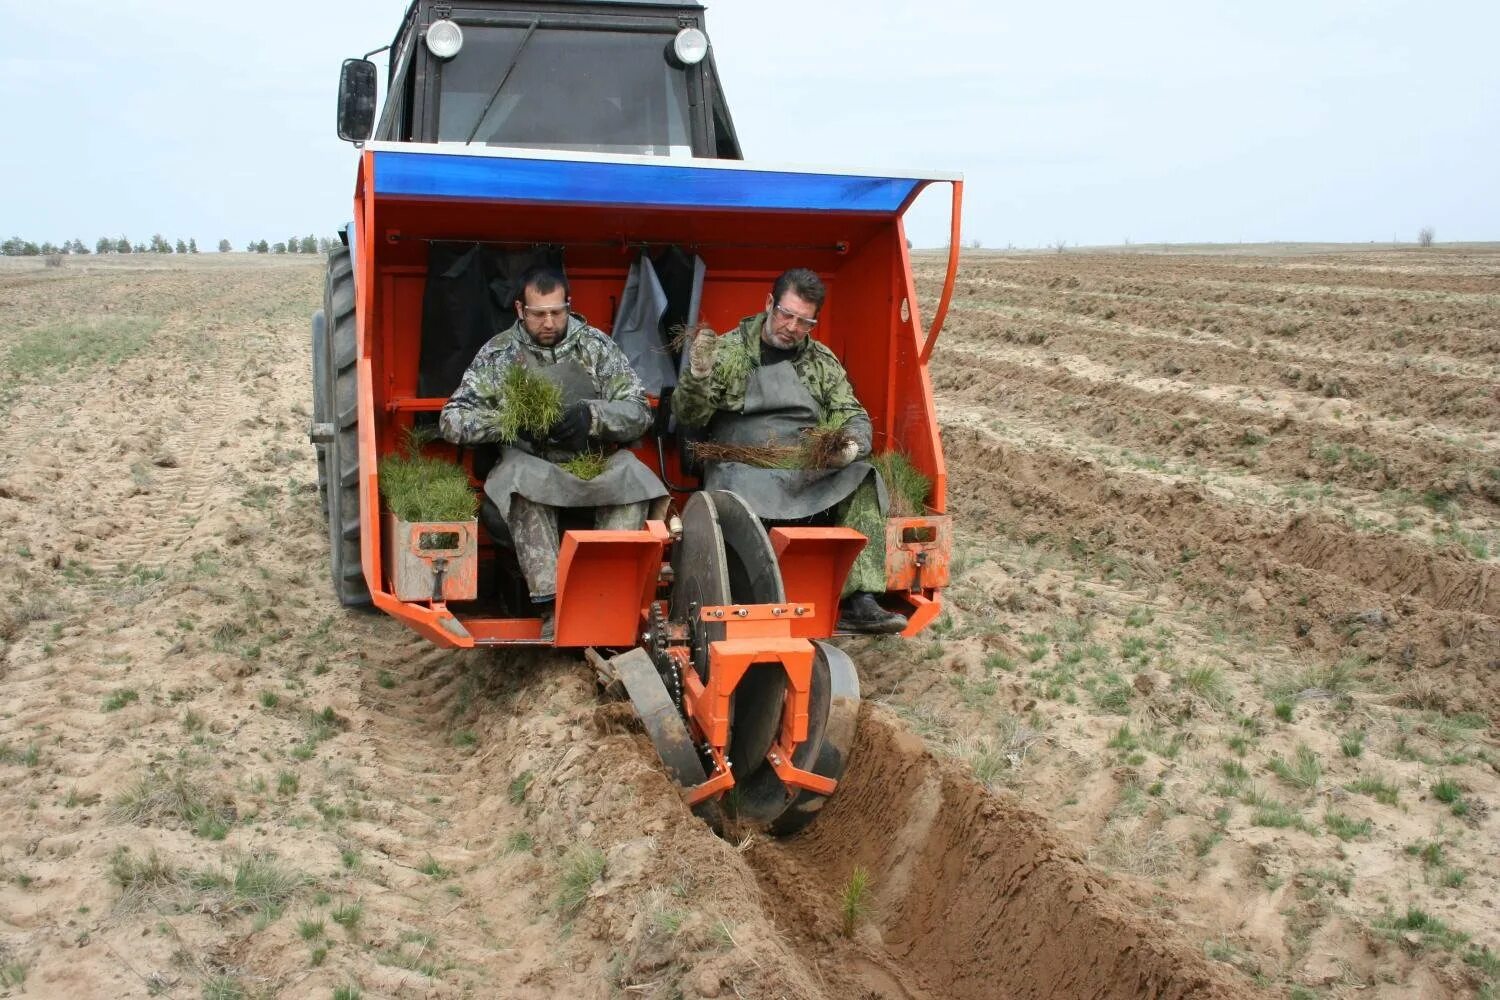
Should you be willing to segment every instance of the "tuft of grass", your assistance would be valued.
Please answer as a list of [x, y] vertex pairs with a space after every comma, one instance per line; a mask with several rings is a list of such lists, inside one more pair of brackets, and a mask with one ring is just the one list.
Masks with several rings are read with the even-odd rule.
[[650, 915], [650, 924], [653, 931], [669, 937], [675, 937], [680, 931], [687, 915], [683, 910], [672, 908], [654, 910]]
[[1127, 753], [1138, 749], [1140, 745], [1139, 738], [1132, 732], [1128, 723], [1120, 727], [1108, 742], [1107, 747], [1120, 750]]
[[1390, 931], [1397, 935], [1407, 932], [1415, 932], [1421, 935], [1423, 946], [1435, 945], [1448, 950], [1454, 949], [1468, 941], [1469, 935], [1450, 928], [1440, 919], [1415, 906], [1409, 906], [1403, 915], [1388, 913], [1376, 922], [1376, 927]]
[[300, 785], [300, 780], [297, 774], [289, 770], [281, 770], [277, 776], [277, 794], [284, 797], [296, 794]]
[[226, 974], [218, 974], [207, 979], [203, 982], [201, 995], [204, 1000], [246, 1000], [248, 995], [243, 984], [236, 978]]
[[1251, 818], [1251, 825], [1273, 828], [1294, 828], [1309, 833], [1315, 833], [1314, 828], [1303, 818], [1298, 810], [1287, 804], [1272, 798], [1255, 789], [1251, 789], [1241, 795], [1241, 801], [1253, 807]]
[[203, 887], [220, 889], [228, 894], [229, 907], [236, 911], [262, 914], [273, 918], [279, 914], [287, 901], [308, 882], [307, 876], [280, 865], [271, 854], [246, 856], [237, 862], [232, 875], [227, 877], [211, 872], [200, 873], [197, 877]]
[[280, 700], [279, 696], [276, 692], [269, 690], [262, 690], [259, 695], [259, 701], [262, 706], [267, 709], [275, 709], [279, 704]]
[[471, 748], [476, 746], [478, 742], [478, 737], [472, 730], [462, 729], [454, 732], [451, 738], [452, 743], [455, 747], [462, 748]]
[[1337, 889], [1343, 896], [1347, 896], [1351, 893], [1353, 879], [1352, 875], [1334, 869], [1325, 868], [1304, 870], [1301, 874], [1303, 878], [1317, 885], [1330, 885]]
[[1437, 881], [1442, 887], [1457, 889], [1463, 886], [1467, 878], [1467, 873], [1461, 869], [1450, 867], [1444, 869], [1439, 875]]
[[1432, 793], [1437, 800], [1445, 804], [1452, 804], [1460, 800], [1463, 787], [1451, 779], [1445, 777], [1431, 786]]
[[324, 920], [318, 919], [305, 918], [298, 921], [297, 930], [298, 935], [305, 941], [311, 941], [323, 938], [326, 932]]
[[111, 882], [121, 889], [121, 894], [114, 905], [117, 912], [130, 912], [142, 906], [157, 907], [178, 894], [183, 884], [184, 872], [163, 859], [154, 849], [146, 858], [138, 858], [127, 848], [121, 845], [110, 857], [108, 877]]
[[1340, 746], [1343, 757], [1356, 758], [1362, 756], [1366, 733], [1362, 730], [1356, 730], [1341, 737]]
[[115, 800], [112, 810], [114, 818], [142, 825], [148, 825], [169, 818], [179, 819], [194, 830], [195, 834], [206, 839], [223, 840], [235, 817], [234, 808], [227, 803], [219, 800], [189, 778], [184, 770], [170, 774], [153, 769], [131, 786]]
[[445, 879], [452, 876], [453, 871], [443, 866], [429, 854], [418, 870], [429, 877], [440, 879]]
[[352, 984], [346, 984], [335, 987], [332, 993], [332, 1000], [361, 1000], [362, 996], [362, 991], [359, 986]]
[[511, 804], [520, 805], [525, 799], [528, 791], [535, 778], [534, 773], [529, 769], [514, 777], [509, 786], [508, 793]]
[[128, 688], [121, 688], [113, 691], [105, 698], [101, 705], [101, 710], [107, 713], [116, 711], [139, 700], [139, 695], [136, 690]]
[[1371, 796], [1378, 802], [1387, 805], [1393, 806], [1397, 804], [1399, 797], [1399, 791], [1397, 787], [1383, 778], [1371, 775], [1366, 775], [1345, 786], [1347, 790]]
[[566, 916], [574, 915], [582, 908], [587, 899], [590, 889], [603, 873], [607, 861], [602, 852], [592, 846], [580, 844], [571, 849], [563, 860], [557, 902], [558, 910]]
[[1088, 685], [1092, 699], [1100, 711], [1120, 715], [1129, 714], [1129, 701], [1134, 689], [1119, 675], [1111, 672], [1098, 682]]
[[138, 860], [128, 848], [121, 846], [110, 856], [110, 880], [119, 887], [126, 890], [161, 887], [174, 883], [178, 877], [178, 870], [164, 861], [154, 849], [147, 858]]
[[1291, 697], [1277, 698], [1273, 703], [1273, 713], [1278, 720], [1288, 723], [1292, 721], [1294, 714], [1294, 701]]
[[518, 830], [512, 832], [506, 840], [506, 851], [513, 853], [528, 853], [534, 848], [534, 839], [528, 831]]
[[29, 969], [29, 966], [21, 962], [8, 962], [0, 966], [0, 988], [19, 987], [24, 991], [24, 987]]
[[851, 936], [857, 925], [868, 916], [871, 905], [871, 882], [870, 873], [864, 867], [855, 865], [840, 895], [840, 914], [843, 934], [847, 937]]
[[1345, 814], [1332, 810], [1325, 812], [1324, 822], [1330, 832], [1343, 841], [1349, 841], [1361, 836], [1367, 836], [1373, 831], [1373, 822], [1368, 819], [1356, 820]]
[[1425, 868], [1436, 868], [1443, 867], [1446, 863], [1446, 854], [1444, 846], [1439, 842], [1417, 841], [1406, 846], [1405, 853], [1410, 856], [1420, 858]]
[[1321, 776], [1321, 768], [1316, 754], [1304, 744], [1298, 744], [1290, 762], [1278, 756], [1272, 758], [1267, 767], [1284, 782], [1296, 788], [1311, 789], [1316, 786]]
[[1182, 677], [1182, 683], [1189, 690], [1208, 701], [1220, 704], [1228, 698], [1229, 690], [1227, 682], [1219, 669], [1210, 665], [1205, 664], [1189, 669]]
[[358, 927], [362, 919], [363, 911], [362, 904], [357, 902], [341, 903], [333, 908], [329, 914], [330, 918], [346, 930], [352, 932]]

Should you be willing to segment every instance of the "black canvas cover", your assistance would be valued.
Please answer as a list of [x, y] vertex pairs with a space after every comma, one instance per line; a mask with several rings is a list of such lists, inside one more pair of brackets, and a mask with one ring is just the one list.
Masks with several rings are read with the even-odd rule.
[[445, 398], [451, 395], [474, 356], [489, 339], [514, 322], [513, 302], [519, 297], [521, 279], [528, 268], [542, 264], [562, 270], [562, 248], [548, 245], [515, 250], [480, 244], [435, 241], [430, 244], [426, 287], [424, 294], [418, 384], [418, 396]]

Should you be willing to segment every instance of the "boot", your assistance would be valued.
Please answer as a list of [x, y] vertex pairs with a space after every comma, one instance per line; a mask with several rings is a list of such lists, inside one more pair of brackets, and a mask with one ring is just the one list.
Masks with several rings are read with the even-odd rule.
[[552, 596], [539, 599], [533, 598], [533, 609], [537, 617], [541, 619], [540, 641], [551, 644], [555, 639], [555, 600]]
[[874, 594], [867, 592], [856, 592], [841, 602], [839, 620], [837, 626], [837, 631], [873, 634], [892, 634], [901, 632], [907, 626], [907, 617], [886, 610], [877, 603]]

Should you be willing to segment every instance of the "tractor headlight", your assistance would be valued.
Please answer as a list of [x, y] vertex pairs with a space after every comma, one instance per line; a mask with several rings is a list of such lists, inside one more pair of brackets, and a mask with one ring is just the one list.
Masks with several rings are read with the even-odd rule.
[[683, 29], [676, 34], [672, 45], [673, 53], [678, 60], [685, 65], [695, 65], [703, 60], [708, 51], [708, 41], [704, 32], [697, 28], [690, 27]]
[[450, 59], [459, 52], [463, 44], [463, 33], [458, 24], [450, 20], [444, 19], [432, 23], [428, 28], [425, 41], [430, 52], [439, 59]]

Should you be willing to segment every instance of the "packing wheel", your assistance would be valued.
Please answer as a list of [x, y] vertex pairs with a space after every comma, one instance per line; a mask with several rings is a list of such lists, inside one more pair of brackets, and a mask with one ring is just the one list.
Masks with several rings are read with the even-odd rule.
[[[763, 525], [741, 498], [727, 491], [705, 491], [691, 496], [682, 514], [683, 534], [673, 550], [674, 582], [670, 618], [692, 623], [693, 663], [701, 678], [708, 679], [708, 645], [726, 635], [724, 623], [695, 621], [698, 608], [715, 605], [784, 603], [785, 593], [775, 554]], [[765, 757], [779, 730], [786, 696], [786, 675], [778, 665], [755, 665], [744, 675], [731, 701], [730, 743], [727, 751], [736, 783], [725, 804], [739, 820], [766, 827], [778, 835], [797, 831], [813, 820], [827, 797], [786, 787]], [[859, 697], [859, 682], [853, 663], [840, 649], [817, 641], [810, 692], [808, 738], [793, 752], [793, 765], [838, 781], [853, 740]]]

